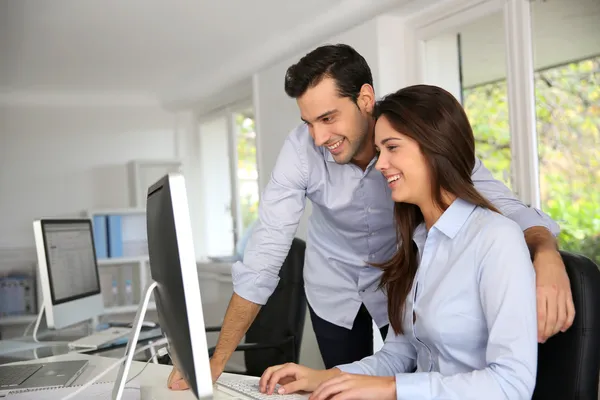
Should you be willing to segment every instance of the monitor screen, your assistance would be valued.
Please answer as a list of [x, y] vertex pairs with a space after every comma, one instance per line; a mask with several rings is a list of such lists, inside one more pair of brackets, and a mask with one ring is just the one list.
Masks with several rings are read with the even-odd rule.
[[52, 300], [54, 305], [100, 293], [100, 287], [91, 222], [87, 220], [77, 221], [51, 221], [45, 220], [42, 226]]

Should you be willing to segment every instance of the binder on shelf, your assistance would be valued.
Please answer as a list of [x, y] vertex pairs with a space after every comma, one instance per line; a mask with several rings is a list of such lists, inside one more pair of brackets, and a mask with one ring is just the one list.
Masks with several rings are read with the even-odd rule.
[[113, 258], [118, 257], [123, 257], [123, 248], [122, 225], [122, 217], [119, 215], [110, 215], [107, 217], [108, 227], [108, 247], [109, 257]]
[[108, 239], [107, 224], [107, 220], [106, 216], [102, 215], [98, 215], [93, 217], [93, 231], [96, 254], [97, 258], [100, 259], [108, 258]]
[[37, 304], [35, 294], [35, 283], [32, 277], [24, 275], [14, 275], [0, 278], [0, 317], [31, 315], [37, 313]]

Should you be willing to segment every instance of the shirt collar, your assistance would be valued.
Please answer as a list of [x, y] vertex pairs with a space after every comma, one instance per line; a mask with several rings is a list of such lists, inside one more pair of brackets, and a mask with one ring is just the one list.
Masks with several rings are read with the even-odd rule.
[[445, 211], [434, 225], [435, 228], [451, 239], [453, 239], [460, 230], [476, 207], [475, 205], [459, 198], [457, 198]]
[[322, 150], [326, 153], [325, 156], [327, 161], [330, 162], [335, 162], [333, 156], [330, 151], [329, 151], [324, 147], [322, 147]]

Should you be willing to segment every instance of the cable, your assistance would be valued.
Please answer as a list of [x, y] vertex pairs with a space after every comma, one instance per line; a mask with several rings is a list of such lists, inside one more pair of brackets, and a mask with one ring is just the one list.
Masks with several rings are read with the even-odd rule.
[[37, 318], [33, 320], [27, 325], [27, 326], [22, 335], [22, 337], [26, 337], [29, 330], [35, 323]]
[[135, 375], [131, 378], [126, 381], [126, 384], [130, 382], [134, 379], [138, 377], [145, 369], [150, 362], [151, 361], [156, 358], [159, 357], [164, 356], [166, 353], [166, 351], [165, 352], [161, 352], [161, 350], [167, 350], [165, 348], [161, 348], [161, 349], [148, 359], [143, 368]]
[[42, 305], [38, 314], [38, 316], [36, 320], [34, 329], [33, 334], [33, 340], [37, 343], [39, 343], [39, 340], [37, 338], [37, 332], [39, 328], [40, 323], [45, 310], [45, 306], [43, 302]]
[[[127, 360], [127, 355], [114, 362], [111, 366], [110, 366], [91, 380], [80, 387], [77, 390], [62, 398], [62, 400], [68, 400], [74, 397], [82, 392], [92, 385], [105, 375], [123, 362]], [[134, 352], [134, 356], [154, 346], [155, 347], [161, 346], [167, 344], [167, 340], [168, 339], [164, 338], [160, 340], [147, 345], [142, 347]]]

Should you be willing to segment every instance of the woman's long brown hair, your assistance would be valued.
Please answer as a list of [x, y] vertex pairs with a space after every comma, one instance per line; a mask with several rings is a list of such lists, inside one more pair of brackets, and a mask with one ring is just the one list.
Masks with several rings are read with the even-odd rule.
[[[471, 177], [475, 162], [474, 136], [467, 117], [460, 103], [448, 92], [436, 86], [424, 85], [417, 85], [404, 88], [385, 97], [377, 103], [374, 112], [375, 119], [385, 117], [396, 131], [409, 137], [417, 142], [430, 170], [432, 196], [436, 206], [444, 211], [450, 206], [443, 201], [442, 190], [473, 204], [498, 212], [498, 210], [475, 189]], [[414, 230], [424, 219], [419, 207], [413, 204], [403, 203], [396, 203], [394, 209], [397, 235], [399, 242], [398, 250], [390, 260], [384, 263], [375, 265], [383, 270], [380, 286], [387, 292], [389, 319], [395, 334], [402, 333], [403, 315], [407, 297], [411, 290], [418, 266], [417, 248], [413, 241]]]

